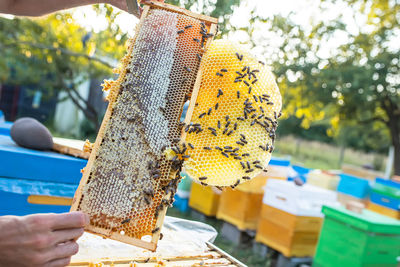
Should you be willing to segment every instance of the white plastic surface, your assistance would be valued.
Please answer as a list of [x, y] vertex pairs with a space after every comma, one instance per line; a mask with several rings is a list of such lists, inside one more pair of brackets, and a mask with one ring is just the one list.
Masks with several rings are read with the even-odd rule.
[[273, 179], [269, 179], [267, 182], [263, 199], [263, 203], [282, 210], [297, 216], [304, 216], [323, 217], [321, 211], [322, 205], [338, 205], [336, 192], [329, 190], [306, 184], [299, 186], [295, 185], [292, 181], [288, 181]]
[[123, 259], [127, 258], [131, 259], [147, 257], [167, 257], [190, 256], [202, 254], [207, 250], [206, 242], [213, 242], [217, 235], [217, 231], [212, 227], [204, 223], [192, 221], [166, 216], [162, 230], [163, 238], [159, 240], [157, 250], [154, 252], [110, 239], [105, 239], [99, 236], [84, 232], [86, 233], [78, 240], [79, 248], [79, 252], [71, 259], [76, 260], [89, 260], [95, 262], [104, 259]]

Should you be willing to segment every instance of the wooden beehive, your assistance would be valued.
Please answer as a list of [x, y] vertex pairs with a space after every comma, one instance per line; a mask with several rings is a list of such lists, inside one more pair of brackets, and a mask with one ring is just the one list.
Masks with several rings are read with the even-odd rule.
[[194, 209], [208, 216], [214, 216], [216, 215], [219, 204], [220, 197], [220, 193], [218, 193], [210, 186], [203, 186], [197, 182], [193, 182], [191, 188], [190, 196], [189, 201], [189, 206]]
[[274, 207], [264, 204], [263, 204], [260, 218], [256, 234], [256, 241], [262, 243], [279, 251], [287, 257], [298, 257], [313, 256], [317, 245], [319, 233], [324, 219], [320, 217], [304, 216], [297, 216]]
[[269, 179], [287, 180], [286, 171], [286, 166], [269, 165], [267, 168], [268, 172], [264, 172], [251, 180], [238, 186], [235, 189], [227, 188], [221, 193], [218, 209], [216, 214], [217, 218], [228, 222], [234, 225], [241, 230], [253, 230], [257, 229], [258, 222], [260, 215], [264, 193], [264, 189], [265, 185]]

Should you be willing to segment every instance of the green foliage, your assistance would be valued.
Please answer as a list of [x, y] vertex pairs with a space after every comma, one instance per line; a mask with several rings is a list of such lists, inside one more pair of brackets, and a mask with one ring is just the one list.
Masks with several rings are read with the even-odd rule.
[[[261, 23], [266, 31], [275, 34], [273, 38], [260, 41], [280, 44], [268, 56], [277, 78], [284, 100], [284, 118], [295, 116], [300, 119], [302, 128], [309, 128], [317, 121], [329, 121], [331, 126], [327, 131], [328, 136], [333, 136], [339, 144], [383, 151], [391, 144], [395, 147], [395, 172], [400, 174], [400, 49], [398, 43], [400, 27], [399, 22], [400, 5], [395, 1], [366, 1], [362, 0], [334, 1], [322, 0], [320, 10], [323, 15], [326, 10], [339, 8], [339, 4], [348, 3], [347, 7], [354, 15], [354, 21], [350, 22], [349, 18], [341, 15], [328, 20], [324, 15], [322, 21], [313, 21], [305, 27], [294, 23], [291, 14], [287, 17], [276, 16], [272, 19], [254, 18], [254, 23]], [[341, 42], [335, 48], [331, 45], [339, 41]], [[253, 43], [259, 47], [262, 43]]]
[[123, 33], [115, 22], [117, 14], [111, 6], [97, 7], [97, 12], [107, 17], [108, 28], [99, 32], [89, 32], [74, 21], [71, 13], [67, 12], [57, 13], [36, 19], [21, 18], [17, 17], [10, 19], [0, 17], [0, 49], [2, 53], [0, 60], [0, 83], [11, 85], [27, 85], [39, 89], [44, 93], [44, 97], [52, 97], [62, 91], [66, 91], [72, 100], [97, 127], [100, 119], [94, 107], [90, 106], [89, 102], [79, 94], [76, 89], [81, 83], [90, 79], [102, 79], [111, 75], [112, 68], [115, 63], [115, 59], [121, 58], [125, 51], [124, 45], [128, 37]]
[[279, 122], [279, 126], [277, 132], [279, 138], [290, 135], [295, 135], [300, 138], [308, 140], [314, 140], [327, 143], [331, 143], [335, 140], [332, 137], [328, 136], [326, 132], [329, 127], [329, 122], [321, 122], [312, 124], [308, 129], [301, 127], [302, 119], [295, 116], [291, 116], [286, 119]]
[[[79, 85], [89, 79], [96, 79], [101, 80], [112, 75], [112, 69], [125, 52], [125, 44], [128, 38], [127, 33], [122, 32], [116, 20], [121, 11], [117, 11], [111, 5], [93, 5], [97, 15], [105, 17], [107, 21], [107, 27], [100, 32], [88, 31], [75, 21], [71, 12], [54, 13], [38, 19], [20, 18], [16, 17], [11, 19], [0, 17], [0, 49], [2, 56], [0, 60], [0, 83], [12, 85], [28, 85], [42, 91], [45, 98], [53, 97], [61, 91], [65, 91], [78, 108], [82, 110], [92, 126], [87, 126], [84, 131], [91, 134], [93, 125], [94, 132], [98, 129], [102, 114], [98, 114], [95, 108], [83, 97], [76, 90]], [[239, 4], [239, 0], [221, 0], [210, 2], [204, 0], [201, 4], [193, 0], [171, 2], [212, 16], [221, 18], [222, 25], [226, 25], [227, 19], [233, 11], [233, 7]]]

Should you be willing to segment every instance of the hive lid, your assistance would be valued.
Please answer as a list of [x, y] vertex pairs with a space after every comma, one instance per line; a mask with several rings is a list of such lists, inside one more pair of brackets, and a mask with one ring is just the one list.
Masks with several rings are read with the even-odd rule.
[[267, 181], [267, 183], [263, 199], [263, 203], [285, 211], [298, 216], [303, 216], [322, 217], [323, 215], [321, 211], [322, 206], [328, 204], [333, 205], [337, 204], [336, 199], [336, 193], [333, 191], [306, 184], [302, 186], [296, 186], [293, 182], [271, 179]]
[[10, 136], [0, 135], [0, 157], [1, 161], [0, 168], [0, 176], [4, 177], [26, 179], [53, 182], [57, 182], [73, 184], [78, 184], [81, 175], [80, 171], [86, 164], [86, 160], [76, 158], [48, 151], [38, 151], [17, 146], [11, 139]]
[[295, 182], [282, 180], [274, 179], [267, 180], [266, 189], [269, 189], [275, 191], [284, 193], [293, 196], [303, 196], [313, 198], [321, 198], [334, 201], [336, 200], [336, 193], [330, 190], [329, 190], [308, 184], [304, 184], [303, 186], [298, 186], [293, 183]]
[[290, 166], [290, 160], [283, 159], [274, 157], [271, 157], [269, 164], [269, 165], [282, 166], [286, 166], [284, 167]]
[[400, 221], [391, 218], [386, 216], [381, 215], [371, 211], [364, 209], [361, 214], [356, 213], [348, 210], [343, 207], [324, 206], [322, 210], [326, 217], [327, 218], [333, 219], [349, 225], [364, 231], [376, 233], [387, 234], [400, 234]]

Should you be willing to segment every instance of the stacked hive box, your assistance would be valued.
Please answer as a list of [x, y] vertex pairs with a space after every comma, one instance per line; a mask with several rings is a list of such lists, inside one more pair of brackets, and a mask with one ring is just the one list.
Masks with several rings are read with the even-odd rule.
[[341, 204], [345, 206], [348, 202], [353, 201], [361, 203], [366, 205], [369, 197], [370, 189], [369, 181], [362, 178], [346, 174], [340, 174], [340, 181], [337, 189], [338, 193], [338, 199]]
[[307, 183], [312, 185], [331, 190], [336, 191], [340, 179], [339, 176], [329, 172], [318, 170], [313, 170], [307, 174]]
[[400, 219], [400, 183], [388, 180], [384, 180], [377, 177], [375, 184], [372, 188], [372, 190], [370, 198], [370, 202], [368, 204], [368, 209], [372, 210], [376, 212], [396, 219]]
[[311, 185], [297, 186], [292, 182], [277, 180], [269, 180], [266, 186], [261, 215], [258, 225], [256, 237], [256, 241], [264, 244], [277, 250], [287, 257], [295, 256], [300, 257], [313, 256], [314, 254], [320, 230], [323, 220], [321, 210], [322, 204], [336, 204], [336, 193], [329, 190], [322, 189]]
[[234, 225], [241, 230], [256, 230], [260, 215], [264, 191], [264, 187], [268, 179], [279, 179], [286, 180], [290, 171], [290, 161], [278, 159], [274, 159], [272, 158], [268, 167], [267, 166], [268, 172], [262, 174], [243, 184], [234, 189], [228, 188], [223, 191], [220, 198], [217, 214], [217, 218], [221, 219]]
[[392, 267], [399, 266], [398, 256], [400, 255], [400, 222], [398, 221], [364, 209], [361, 214], [359, 214], [349, 211], [342, 207], [324, 207], [323, 210], [325, 217], [314, 261], [314, 266], [333, 267], [339, 266], [344, 267], [379, 266]]
[[37, 151], [17, 146], [8, 135], [0, 135], [0, 215], [25, 215], [34, 213], [63, 212], [67, 212], [71, 201], [67, 199], [72, 197], [79, 182], [80, 170], [86, 165], [86, 160], [76, 158], [52, 152], [44, 151]]

